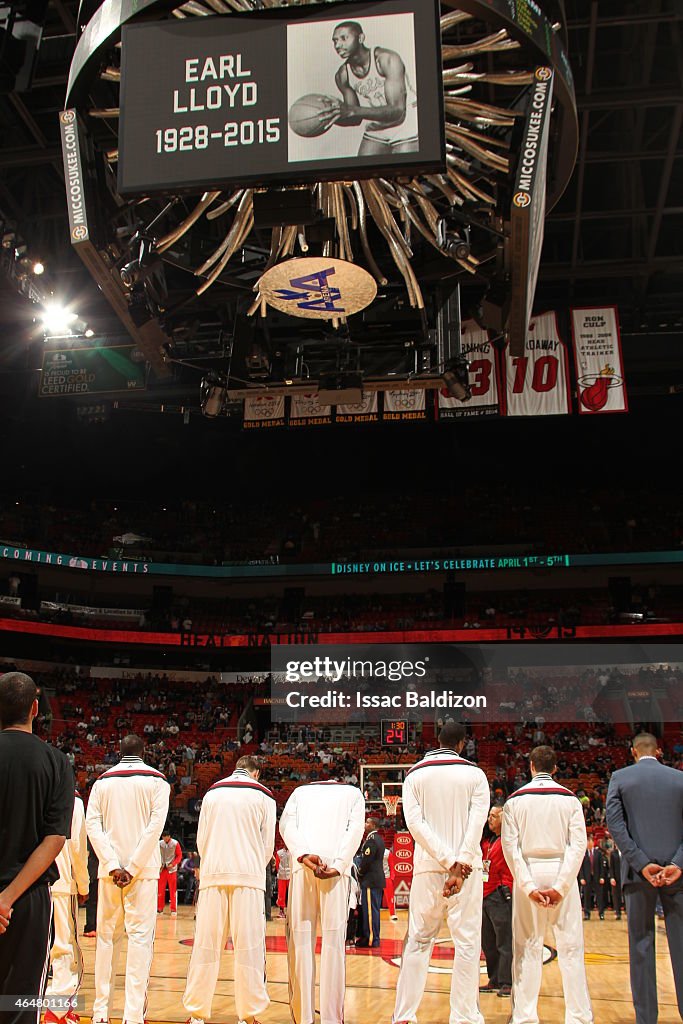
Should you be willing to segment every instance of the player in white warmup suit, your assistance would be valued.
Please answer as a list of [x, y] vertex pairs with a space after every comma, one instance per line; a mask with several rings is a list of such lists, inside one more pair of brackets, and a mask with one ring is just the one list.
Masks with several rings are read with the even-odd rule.
[[246, 755], [238, 760], [234, 772], [211, 787], [203, 799], [198, 826], [197, 845], [201, 860], [195, 936], [183, 1001], [186, 1010], [191, 1014], [190, 1024], [200, 1024], [211, 1017], [212, 1003], [218, 979], [221, 956], [230, 934], [234, 948], [235, 1007], [241, 1024], [254, 1024], [256, 1015], [266, 1009], [270, 1002], [266, 987], [266, 932], [264, 896], [267, 866], [272, 858], [275, 840], [276, 806], [273, 794], [258, 782], [259, 766], [255, 758]]
[[573, 793], [553, 780], [556, 761], [554, 751], [549, 746], [538, 746], [530, 753], [531, 781], [510, 796], [503, 811], [502, 842], [504, 855], [514, 877], [513, 906], [512, 1024], [538, 1024], [538, 999], [541, 983], [543, 942], [546, 928], [552, 928], [563, 984], [566, 1024], [592, 1024], [593, 1016], [585, 971], [582, 911], [577, 876], [587, 845], [585, 822], [581, 804]]
[[320, 1024], [343, 1024], [345, 981], [345, 948], [352, 860], [363, 837], [365, 822], [365, 801], [359, 788], [336, 782], [319, 782], [299, 787], [289, 797], [280, 820], [280, 833], [293, 858], [287, 921], [290, 1001], [293, 1024], [313, 1024], [315, 1012], [315, 953], [318, 918], [322, 933], [320, 976]]
[[483, 886], [480, 840], [489, 809], [489, 788], [484, 771], [460, 756], [465, 740], [465, 728], [458, 723], [448, 722], [439, 733], [440, 749], [429, 753], [408, 772], [403, 785], [403, 812], [406, 824], [415, 841], [414, 870], [410, 896], [408, 932], [405, 936], [393, 1018], [394, 1024], [417, 1021], [418, 1008], [425, 989], [431, 953], [445, 914], [455, 948], [450, 1000], [450, 1024], [482, 1024], [483, 1018], [479, 1009], [479, 991]]
[[107, 1022], [111, 1014], [118, 957], [125, 931], [128, 939], [123, 1024], [144, 1024], [157, 914], [158, 883], [161, 865], [159, 842], [168, 812], [170, 787], [161, 773], [143, 761], [144, 743], [139, 737], [131, 735], [121, 741], [122, 761], [102, 774], [92, 787], [86, 818], [87, 834], [99, 860], [98, 880], [97, 941], [95, 967], [95, 995], [91, 1023]]
[[[52, 885], [54, 928], [54, 940], [51, 951], [52, 978], [46, 991], [49, 996], [77, 996], [83, 976], [83, 957], [78, 938], [78, 907], [87, 897], [89, 889], [88, 858], [84, 805], [80, 795], [76, 792], [71, 827], [71, 837], [65, 843], [56, 860], [60, 878]], [[79, 1017], [71, 1011], [60, 1013], [47, 1010], [45, 1014], [45, 1024], [54, 1024], [60, 1017], [65, 1019], [67, 1024], [75, 1024]]]

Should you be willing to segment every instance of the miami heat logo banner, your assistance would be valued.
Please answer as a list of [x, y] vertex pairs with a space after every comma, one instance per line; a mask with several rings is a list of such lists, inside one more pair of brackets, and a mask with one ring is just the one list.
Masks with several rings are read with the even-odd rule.
[[285, 420], [285, 397], [265, 393], [244, 399], [244, 412], [243, 425], [244, 429], [265, 428], [284, 426]]
[[628, 411], [617, 309], [612, 306], [597, 308], [575, 308], [571, 310], [573, 344], [575, 356], [579, 410], [581, 414], [607, 413]]
[[505, 353], [505, 368], [507, 416], [538, 416], [566, 414], [570, 413], [568, 359], [567, 351], [559, 335], [555, 312], [547, 312], [532, 318], [526, 338], [523, 356], [511, 356], [508, 346]]
[[445, 387], [438, 391], [438, 416], [440, 420], [459, 419], [469, 417], [499, 415], [500, 409], [497, 360], [495, 350], [489, 339], [488, 333], [471, 320], [463, 325], [461, 345], [462, 354], [469, 362], [469, 379], [472, 397], [466, 402], [450, 397]]
[[388, 422], [395, 421], [415, 421], [425, 420], [426, 412], [425, 391], [421, 389], [410, 389], [412, 390], [390, 391], [384, 392], [384, 405], [383, 420]]
[[332, 424], [332, 406], [320, 404], [315, 393], [295, 395], [291, 399], [289, 421], [290, 427], [303, 426], [320, 426]]

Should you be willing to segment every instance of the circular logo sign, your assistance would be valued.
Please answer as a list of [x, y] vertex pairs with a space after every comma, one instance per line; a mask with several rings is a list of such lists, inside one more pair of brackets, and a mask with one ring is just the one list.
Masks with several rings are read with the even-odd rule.
[[525, 192], [519, 192], [514, 195], [513, 200], [514, 205], [520, 208], [526, 208], [530, 204], [531, 200], [529, 194]]
[[86, 227], [82, 225], [75, 227], [72, 231], [72, 239], [76, 241], [82, 241], [88, 238], [88, 232]]
[[60, 113], [60, 120], [62, 124], [71, 124], [75, 119], [75, 112], [72, 110], [67, 110]]
[[538, 67], [535, 72], [535, 78], [539, 81], [547, 81], [551, 78], [552, 74], [552, 70], [547, 67]]
[[348, 316], [365, 308], [376, 298], [377, 288], [375, 280], [368, 272], [352, 263], [334, 258], [308, 257], [292, 259], [274, 266], [261, 277], [258, 287], [261, 294], [272, 307], [296, 317], [328, 320]]

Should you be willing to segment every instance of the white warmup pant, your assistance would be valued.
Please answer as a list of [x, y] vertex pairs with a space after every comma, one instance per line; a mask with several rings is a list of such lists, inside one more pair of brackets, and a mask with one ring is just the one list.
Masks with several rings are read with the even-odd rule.
[[77, 920], [78, 908], [77, 895], [53, 893], [54, 939], [51, 951], [52, 978], [47, 989], [47, 994], [53, 996], [71, 996], [78, 994], [83, 974], [83, 956], [78, 940]]
[[315, 1013], [315, 957], [318, 917], [321, 925], [322, 938], [320, 968], [320, 1024], [343, 1024], [346, 977], [346, 933], [348, 918], [350, 879], [344, 876], [323, 880], [318, 879], [308, 868], [293, 872], [290, 885], [287, 921], [287, 940], [291, 1013], [295, 1024], [313, 1024]]
[[221, 956], [230, 933], [234, 948], [234, 983], [236, 1012], [240, 1021], [249, 1020], [269, 1006], [270, 1000], [266, 987], [265, 911], [264, 890], [243, 886], [213, 886], [200, 890], [197, 905], [197, 915], [193, 948], [189, 966], [183, 1004], [189, 1015], [206, 1020], [210, 1019], [213, 999], [219, 974]]
[[158, 879], [138, 879], [123, 890], [117, 887], [112, 880], [99, 878], [97, 918], [97, 938], [95, 968], [95, 995], [92, 1014], [93, 1023], [108, 1019], [112, 1013], [117, 964], [125, 931], [128, 941], [128, 946], [125, 976], [125, 997], [122, 1024], [144, 1024], [149, 977], [153, 957], [156, 920]]
[[[577, 884], [572, 886], [563, 900], [555, 908], [544, 908], [533, 902], [515, 886], [513, 890], [513, 907], [512, 1024], [538, 1024], [538, 1000], [541, 984], [543, 946], [546, 927], [553, 931], [562, 980], [565, 1004], [565, 1024], [592, 1024], [593, 1016], [584, 963], [584, 941], [581, 900]], [[554, 887], [562, 860], [528, 860], [530, 874], [541, 890]]]
[[404, 939], [401, 965], [397, 986], [393, 1021], [416, 1021], [419, 1006], [424, 993], [433, 946], [441, 928], [445, 911], [447, 924], [454, 944], [454, 959], [451, 986], [449, 1024], [483, 1024], [484, 1019], [479, 1008], [479, 997], [483, 884], [481, 869], [474, 868], [458, 894], [447, 899], [443, 897], [443, 889], [447, 876], [446, 872], [428, 872], [414, 875], [410, 893], [408, 930]]

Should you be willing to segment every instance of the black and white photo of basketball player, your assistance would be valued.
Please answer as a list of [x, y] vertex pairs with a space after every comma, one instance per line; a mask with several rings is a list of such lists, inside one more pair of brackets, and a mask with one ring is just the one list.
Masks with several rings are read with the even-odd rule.
[[[288, 25], [288, 96], [290, 107], [289, 160], [333, 159], [355, 156], [383, 157], [419, 152], [418, 113], [415, 86], [415, 47], [413, 14], [335, 21]], [[327, 49], [338, 63], [329, 67], [321, 57]], [[303, 59], [303, 36], [309, 60]], [[318, 57], [311, 67], [310, 53]]]

